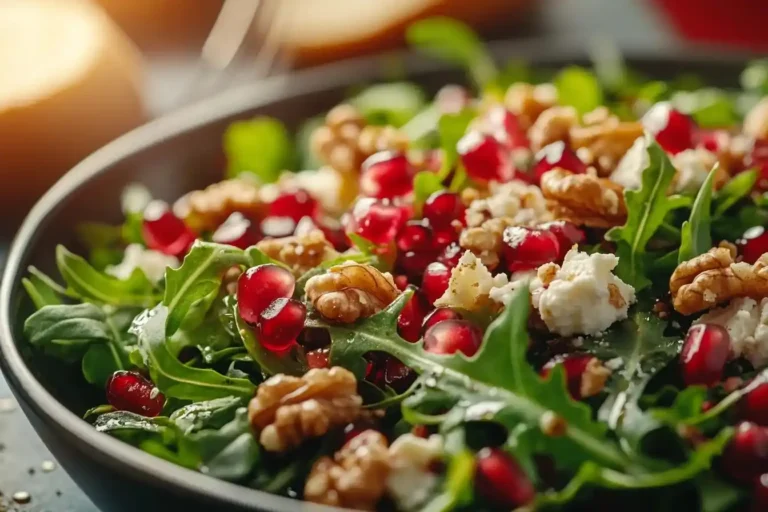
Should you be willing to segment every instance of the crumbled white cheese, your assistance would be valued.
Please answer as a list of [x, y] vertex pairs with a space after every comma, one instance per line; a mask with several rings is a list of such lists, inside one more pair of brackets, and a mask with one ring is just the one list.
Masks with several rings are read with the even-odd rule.
[[641, 188], [642, 172], [649, 166], [650, 160], [647, 149], [651, 138], [646, 132], [645, 136], [638, 137], [630, 148], [624, 155], [617, 165], [610, 177], [612, 181], [621, 185], [626, 189], [635, 190]]
[[535, 271], [520, 271], [512, 274], [508, 282], [501, 286], [496, 286], [491, 289], [489, 293], [490, 298], [495, 302], [502, 304], [506, 304], [514, 294], [523, 284], [528, 283], [536, 276]]
[[479, 226], [484, 221], [490, 218], [499, 218], [504, 217], [513, 219], [514, 223], [520, 225], [531, 225], [546, 222], [552, 219], [540, 189], [534, 185], [530, 185], [518, 180], [514, 180], [504, 183], [493, 182], [489, 185], [490, 197], [473, 201], [466, 211], [466, 220], [469, 227]]
[[[568, 252], [561, 267], [554, 264], [542, 266], [537, 276], [531, 283], [532, 303], [551, 332], [566, 336], [577, 334], [596, 334], [606, 329], [615, 322], [626, 318], [629, 305], [635, 301], [635, 289], [611, 273], [618, 263], [618, 258], [612, 254], [587, 254], [574, 248]], [[542, 269], [548, 269], [550, 274], [543, 282]]]
[[181, 264], [176, 257], [164, 254], [160, 252], [147, 249], [138, 244], [131, 244], [126, 247], [124, 254], [123, 260], [120, 264], [107, 267], [105, 272], [120, 279], [127, 279], [137, 268], [141, 270], [151, 282], [157, 282], [163, 277], [167, 267], [176, 268]]
[[388, 493], [403, 510], [416, 510], [429, 498], [438, 480], [437, 476], [429, 470], [429, 466], [432, 462], [441, 458], [443, 451], [443, 441], [440, 435], [433, 435], [426, 439], [408, 433], [397, 438], [389, 448], [390, 464], [390, 472], [386, 482]]
[[709, 173], [717, 161], [717, 158], [715, 154], [703, 148], [697, 148], [695, 149], [687, 149], [677, 154], [672, 157], [672, 162], [677, 171], [677, 173], [674, 183], [674, 192], [679, 193], [696, 193], [706, 179]]
[[481, 261], [471, 251], [466, 251], [461, 257], [457, 266], [452, 269], [448, 287], [444, 294], [435, 301], [434, 305], [438, 307], [453, 307], [465, 309], [471, 311], [476, 311], [486, 306], [490, 291], [495, 287], [501, 287], [507, 284], [507, 278], [503, 273], [494, 277]]
[[760, 369], [768, 364], [768, 299], [764, 299], [758, 304], [755, 300], [748, 298], [739, 298], [731, 301], [729, 305], [711, 310], [698, 319], [695, 324], [706, 323], [722, 325], [730, 335], [731, 351], [734, 357], [742, 356], [749, 360], [755, 368]]

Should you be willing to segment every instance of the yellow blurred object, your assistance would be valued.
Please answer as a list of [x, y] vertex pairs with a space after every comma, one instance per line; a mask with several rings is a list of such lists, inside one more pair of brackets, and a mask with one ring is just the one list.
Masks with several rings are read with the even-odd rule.
[[98, 6], [82, 0], [2, 0], [0, 4], [0, 184], [0, 212], [6, 217], [16, 218], [24, 214], [29, 205], [63, 173], [98, 147], [144, 121], [141, 93], [143, 76], [141, 56], [134, 46]]

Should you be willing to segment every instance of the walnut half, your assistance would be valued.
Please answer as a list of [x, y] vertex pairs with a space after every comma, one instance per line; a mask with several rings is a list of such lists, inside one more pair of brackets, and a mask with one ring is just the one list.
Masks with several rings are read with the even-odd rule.
[[556, 218], [570, 221], [576, 224], [594, 227], [610, 227], [621, 225], [625, 222], [627, 213], [622, 186], [607, 179], [598, 177], [588, 174], [575, 174], [561, 168], [556, 168], [543, 174], [541, 178], [541, 189], [544, 196], [548, 201], [548, 207]]
[[304, 234], [280, 238], [263, 240], [257, 243], [256, 247], [268, 256], [289, 266], [293, 274], [297, 277], [325, 262], [336, 258], [339, 254], [326, 239], [324, 233], [318, 229], [314, 229]]

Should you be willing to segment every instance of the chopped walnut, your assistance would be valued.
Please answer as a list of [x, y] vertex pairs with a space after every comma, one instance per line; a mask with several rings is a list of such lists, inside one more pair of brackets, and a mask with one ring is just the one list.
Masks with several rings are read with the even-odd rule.
[[255, 396], [249, 404], [248, 412], [250, 424], [259, 434], [259, 441], [267, 451], [282, 452], [298, 446], [305, 438], [323, 436], [332, 428], [352, 422], [360, 415], [362, 399], [357, 393], [357, 384], [354, 374], [339, 366], [328, 369], [312, 369], [300, 378], [281, 374], [275, 375], [259, 385]]
[[464, 230], [460, 236], [459, 243], [461, 248], [470, 251], [477, 256], [480, 260], [488, 269], [493, 270], [498, 266], [500, 259], [502, 237], [501, 233], [497, 233], [483, 227], [473, 227]]
[[341, 104], [330, 110], [326, 116], [324, 125], [316, 129], [311, 136], [311, 146], [314, 153], [336, 170], [345, 173], [357, 173], [366, 155], [358, 147], [358, 141], [362, 130], [366, 125], [364, 118], [356, 108], [348, 104]]
[[407, 137], [400, 131], [392, 126], [378, 126], [373, 125], [365, 127], [362, 131], [358, 140], [358, 147], [361, 152], [366, 155], [371, 155], [379, 151], [394, 150], [403, 152], [407, 150], [409, 142]]
[[556, 168], [541, 175], [541, 189], [544, 196], [549, 200], [548, 205], [555, 218], [571, 221], [576, 224], [594, 227], [610, 227], [621, 225], [625, 222], [627, 213], [623, 193], [623, 187], [605, 178], [600, 178], [587, 174], [575, 174], [560, 168]]
[[552, 84], [547, 84], [533, 85], [525, 83], [516, 83], [509, 88], [505, 93], [504, 102], [506, 108], [516, 116], [521, 126], [524, 130], [528, 130], [543, 112], [556, 104], [557, 98], [557, 92], [555, 88]]
[[368, 317], [382, 310], [399, 296], [399, 292], [390, 273], [383, 273], [371, 265], [349, 262], [331, 267], [326, 274], [315, 276], [308, 280], [305, 287], [307, 296], [319, 314], [328, 320], [344, 323], [351, 323], [361, 318]]
[[765, 97], [760, 101], [749, 111], [744, 120], [743, 127], [743, 132], [751, 138], [760, 140], [768, 138], [768, 97]]
[[202, 190], [193, 191], [179, 198], [174, 204], [173, 209], [175, 214], [184, 220], [189, 227], [198, 232], [213, 231], [233, 213], [238, 212], [250, 218], [261, 218], [266, 210], [266, 206], [261, 198], [259, 186], [249, 180], [241, 179], [232, 179], [215, 183]]
[[333, 457], [323, 457], [315, 462], [305, 483], [304, 496], [307, 501], [333, 506], [363, 510], [374, 510], [385, 492], [387, 480], [390, 470], [389, 457], [386, 438], [380, 433], [374, 430], [366, 430], [348, 441]]
[[537, 151], [551, 143], [559, 141], [569, 142], [571, 129], [578, 124], [578, 113], [573, 107], [567, 106], [555, 106], [548, 109], [542, 113], [531, 127], [528, 133], [531, 149]]
[[243, 272], [240, 266], [235, 265], [226, 270], [222, 278], [222, 288], [230, 295], [235, 295], [237, 291], [237, 286], [239, 278]]
[[670, 278], [670, 291], [672, 295], [674, 308], [680, 313], [688, 315], [710, 308], [721, 302], [740, 297], [746, 297], [758, 300], [768, 296], [768, 254], [763, 254], [753, 266], [745, 262], [734, 263], [730, 249], [718, 247], [679, 265]]
[[584, 116], [585, 126], [572, 126], [569, 134], [572, 147], [578, 151], [583, 148], [588, 150], [593, 164], [602, 176], [607, 176], [614, 170], [621, 159], [637, 139], [643, 135], [643, 125], [639, 122], [623, 122], [613, 115], [609, 115], [607, 109], [602, 107]]
[[581, 379], [580, 388], [580, 395], [585, 398], [596, 395], [603, 390], [608, 379], [613, 372], [607, 367], [597, 358], [592, 358], [587, 364]]
[[288, 265], [295, 276], [299, 276], [325, 262], [336, 258], [340, 255], [326, 239], [324, 233], [318, 229], [314, 229], [304, 234], [280, 238], [263, 240], [257, 243], [256, 247], [270, 257]]

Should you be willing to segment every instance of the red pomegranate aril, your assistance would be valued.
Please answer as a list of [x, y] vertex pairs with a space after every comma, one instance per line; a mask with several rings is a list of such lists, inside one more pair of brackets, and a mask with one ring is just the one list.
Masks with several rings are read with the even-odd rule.
[[267, 216], [270, 217], [286, 217], [291, 219], [296, 223], [304, 217], [309, 217], [313, 219], [317, 216], [320, 210], [318, 201], [302, 188], [296, 190], [284, 192], [272, 201], [269, 206]]
[[745, 169], [756, 168], [758, 175], [755, 188], [760, 191], [768, 191], [768, 139], [755, 140], [751, 151], [745, 159]]
[[507, 509], [511, 509], [523, 506], [531, 502], [535, 496], [534, 486], [520, 466], [509, 454], [497, 448], [484, 448], [476, 455], [475, 480], [475, 488], [481, 497], [494, 505]]
[[746, 386], [750, 389], [741, 399], [738, 406], [738, 414], [741, 419], [752, 422], [768, 428], [768, 382], [762, 379], [759, 381], [754, 381]]
[[385, 385], [390, 387], [397, 392], [402, 393], [406, 391], [416, 378], [415, 372], [410, 368], [395, 358], [389, 357], [384, 361], [384, 381]]
[[460, 112], [470, 104], [471, 96], [469, 92], [466, 88], [459, 85], [449, 84], [440, 88], [435, 97], [435, 102], [439, 112], [442, 114], [455, 114]]
[[442, 307], [436, 309], [427, 315], [424, 319], [422, 329], [425, 331], [440, 322], [447, 320], [462, 320], [462, 315], [453, 309], [446, 307]]
[[768, 429], [749, 422], [742, 422], [737, 426], [736, 431], [723, 452], [722, 465], [727, 477], [745, 483], [753, 482], [756, 477], [768, 472]]
[[465, 222], [465, 212], [466, 208], [458, 195], [454, 193], [446, 191], [437, 191], [430, 195], [425, 202], [423, 209], [423, 216], [428, 219], [431, 226], [437, 230], [448, 228], [452, 228], [451, 223], [455, 220], [459, 220], [464, 226]]
[[400, 291], [405, 291], [407, 287], [409, 284], [408, 276], [401, 274], [397, 274], [393, 279], [396, 286]]
[[756, 479], [752, 498], [752, 512], [763, 512], [768, 510], [768, 473], [765, 473]]
[[433, 262], [427, 266], [422, 279], [422, 290], [429, 304], [434, 304], [434, 302], [444, 294], [448, 287], [450, 281], [451, 271], [446, 265], [438, 262]]
[[504, 230], [502, 238], [502, 250], [507, 268], [511, 272], [530, 270], [537, 268], [546, 263], [557, 261], [561, 253], [560, 245], [556, 236], [550, 231], [518, 226], [511, 226]]
[[514, 176], [514, 170], [507, 149], [497, 140], [492, 136], [476, 131], [471, 131], [458, 141], [457, 150], [468, 175], [473, 179], [484, 181], [494, 180], [503, 182], [511, 180]]
[[768, 233], [763, 226], [755, 226], [746, 230], [740, 239], [735, 242], [743, 261], [753, 264], [765, 253], [768, 252]]
[[557, 220], [537, 226], [540, 229], [548, 231], [555, 235], [558, 241], [560, 249], [558, 260], [562, 260], [575, 243], [577, 245], [584, 242], [586, 238], [585, 232], [574, 224], [570, 222], [562, 220]]
[[308, 217], [303, 217], [296, 225], [293, 234], [299, 236], [306, 235], [311, 232], [318, 229], [322, 231], [326, 238], [334, 247], [338, 252], [343, 252], [350, 247], [348, 238], [341, 225], [338, 220], [327, 217], [312, 219]]
[[329, 358], [330, 348], [321, 348], [306, 353], [307, 366], [311, 369], [320, 368], [329, 368]]
[[274, 217], [270, 216], [263, 219], [260, 224], [260, 230], [265, 237], [274, 238], [281, 238], [291, 236], [294, 232], [296, 227], [296, 223], [292, 218], [283, 216], [279, 217]]
[[562, 141], [557, 141], [546, 146], [536, 153], [534, 158], [533, 173], [533, 181], [537, 184], [539, 183], [543, 174], [555, 168], [561, 168], [576, 174], [582, 174], [587, 172], [587, 165], [579, 159], [575, 152], [571, 149]]
[[386, 245], [394, 241], [396, 236], [410, 216], [407, 208], [371, 198], [363, 198], [357, 201], [348, 220], [347, 231], [355, 233], [377, 245]]
[[418, 251], [399, 252], [397, 256], [397, 265], [404, 273], [412, 278], [417, 278], [424, 274], [425, 270], [431, 263], [435, 261], [437, 255], [436, 251], [419, 250], [421, 251]]
[[362, 171], [360, 179], [360, 189], [362, 194], [371, 197], [382, 199], [389, 199], [405, 195], [412, 191], [413, 176], [416, 171], [403, 153], [392, 151], [382, 151], [370, 156], [362, 165]]
[[461, 352], [467, 356], [473, 356], [478, 350], [482, 342], [482, 332], [479, 328], [468, 321], [464, 320], [444, 320], [434, 325], [427, 330], [424, 335], [424, 349], [429, 352], [437, 354], [453, 354], [457, 352]]
[[682, 367], [682, 374], [686, 385], [696, 385], [713, 386], [721, 380], [724, 367], [729, 358], [730, 350], [730, 337], [727, 331], [722, 326], [714, 324], [697, 324], [690, 328], [685, 338], [680, 358]]
[[659, 145], [668, 153], [675, 154], [693, 147], [694, 143], [693, 139], [696, 126], [692, 118], [675, 109], [668, 102], [662, 102], [654, 105], [642, 118], [643, 127], [654, 136]]
[[165, 402], [165, 397], [153, 384], [139, 373], [121, 370], [114, 373], [109, 379], [106, 386], [106, 396], [108, 403], [118, 410], [131, 412], [148, 417], [154, 417], [160, 414]]
[[583, 398], [581, 390], [582, 386], [582, 379], [587, 371], [589, 363], [596, 358], [589, 354], [573, 354], [569, 355], [557, 356], [545, 364], [539, 373], [542, 377], [546, 378], [557, 365], [563, 365], [566, 376], [566, 383], [571, 396], [576, 400]]
[[142, 235], [148, 248], [173, 256], [183, 256], [189, 249], [197, 237], [195, 233], [179, 218], [172, 212], [168, 204], [162, 201], [155, 200], [150, 202], [144, 210], [142, 226]]
[[282, 351], [293, 345], [303, 328], [306, 315], [306, 308], [303, 303], [295, 299], [283, 298], [277, 298], [268, 307], [261, 312], [259, 319], [259, 342], [267, 349], [273, 351]]
[[495, 138], [510, 149], [524, 148], [528, 148], [530, 144], [525, 131], [521, 126], [517, 117], [512, 113], [502, 106], [498, 105], [491, 108], [486, 115], [486, 123]]
[[401, 229], [396, 238], [396, 245], [400, 251], [409, 251], [429, 249], [432, 247], [432, 231], [423, 221], [408, 221], [405, 226]]
[[443, 249], [442, 253], [437, 257], [437, 261], [443, 264], [450, 269], [455, 268], [458, 264], [463, 252], [461, 248], [458, 243], [452, 243]]
[[225, 222], [220, 225], [212, 235], [212, 241], [218, 243], [230, 245], [241, 249], [245, 249], [257, 243], [260, 239], [258, 231], [249, 219], [248, 219], [241, 214], [236, 212], [229, 216]]
[[265, 264], [250, 268], [240, 276], [238, 280], [237, 295], [239, 314], [247, 323], [258, 324], [261, 313], [276, 299], [292, 297], [295, 286], [295, 280], [292, 274], [286, 269], [280, 266], [272, 264]]
[[460, 233], [452, 226], [442, 229], [433, 231], [433, 246], [439, 251], [441, 251], [448, 246], [458, 242]]
[[422, 324], [427, 313], [429, 312], [430, 306], [424, 297], [421, 293], [416, 292], [405, 305], [398, 316], [398, 333], [404, 339], [411, 342], [416, 342], [421, 336]]

